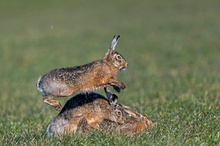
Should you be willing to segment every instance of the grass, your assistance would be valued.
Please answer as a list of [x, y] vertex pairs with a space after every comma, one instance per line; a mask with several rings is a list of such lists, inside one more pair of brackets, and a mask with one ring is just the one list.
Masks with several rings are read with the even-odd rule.
[[[103, 1], [99, 0], [91, 1], [61, 1], [56, 0], [40, 1], [29, 1], [25, 0], [19, 1], [2, 1], [0, 7], [1, 28], [0, 39], [0, 81], [0, 144], [5, 145], [122, 145], [220, 145], [220, 49], [220, 33], [219, 0], [207, 1], [203, 0], [199, 2], [195, 0], [175, 1], [129, 1]], [[135, 137], [126, 137], [122, 134], [112, 135], [103, 132], [84, 135], [75, 135], [71, 137], [51, 138], [46, 135], [46, 128], [51, 119], [57, 114], [52, 108], [45, 106], [35, 86], [38, 76], [54, 68], [83, 64], [103, 57], [114, 34], [120, 34], [121, 36], [117, 49], [130, 62], [126, 74], [119, 73], [117, 78], [127, 85], [127, 89], [120, 93], [119, 102], [133, 107], [149, 116], [154, 121], [154, 128]], [[69, 98], [63, 98], [60, 102], [64, 103]]]

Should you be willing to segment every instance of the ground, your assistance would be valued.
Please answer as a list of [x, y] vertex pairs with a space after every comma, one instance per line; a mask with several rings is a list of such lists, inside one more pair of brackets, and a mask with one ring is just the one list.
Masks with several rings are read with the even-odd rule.
[[[220, 93], [220, 25], [219, 8], [220, 2], [216, 0], [206, 1], [187, 0], [183, 1], [149, 1], [103, 1], [99, 0], [91, 1], [69, 1], [49, 0], [29, 1], [25, 0], [19, 1], [1, 1], [0, 10], [1, 21], [0, 26], [1, 31], [0, 36], [0, 81], [0, 142], [4, 145], [71, 145], [188, 145], [220, 145], [220, 103], [219, 99]], [[134, 108], [142, 113], [146, 113], [154, 123], [153, 129], [135, 137], [126, 137], [122, 134], [114, 135], [109, 135], [103, 132], [84, 135], [76, 135], [72, 137], [50, 138], [46, 135], [46, 127], [57, 112], [43, 103], [42, 98], [35, 85], [38, 77], [51, 69], [84, 64], [103, 57], [115, 33], [121, 35], [116, 51], [122, 53], [129, 63], [128, 69], [124, 72], [119, 72], [118, 79], [126, 84], [127, 88], [119, 94], [119, 102]], [[59, 100], [64, 104], [69, 98], [64, 98]], [[103, 90], [97, 92], [103, 94]]]

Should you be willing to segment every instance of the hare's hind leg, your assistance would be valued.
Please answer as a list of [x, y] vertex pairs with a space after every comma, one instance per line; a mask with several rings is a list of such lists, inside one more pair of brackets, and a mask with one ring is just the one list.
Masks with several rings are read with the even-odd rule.
[[56, 109], [57, 111], [61, 111], [62, 107], [59, 101], [51, 99], [55, 97], [51, 96], [47, 96], [43, 98], [43, 101], [49, 105], [50, 105]]

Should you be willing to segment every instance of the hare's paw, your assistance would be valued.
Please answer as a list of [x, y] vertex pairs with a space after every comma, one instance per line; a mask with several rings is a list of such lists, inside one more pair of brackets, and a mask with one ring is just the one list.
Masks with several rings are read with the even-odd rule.
[[62, 107], [59, 101], [51, 99], [52, 98], [54, 97], [49, 96], [48, 97], [44, 97], [44, 99], [43, 99], [46, 104], [47, 102], [47, 104], [52, 106], [53, 107], [58, 111], [61, 111]]
[[119, 82], [118, 81], [118, 85], [113, 85], [113, 88], [119, 93], [121, 93], [119, 92], [127, 87], [123, 84], [125, 83]]
[[121, 82], [120, 88], [122, 89], [122, 90], [126, 88], [126, 85], [125, 87], [124, 83]]
[[53, 106], [55, 109], [55, 110], [60, 111], [61, 111], [62, 107], [62, 106], [59, 102], [58, 104]]
[[120, 93], [121, 89], [120, 87], [113, 85], [114, 90], [119, 93]]
[[121, 92], [119, 91], [122, 90], [126, 88], [126, 86], [124, 85], [125, 84], [117, 80], [113, 79], [112, 80], [111, 79], [109, 83], [112, 87], [113, 85], [113, 87], [117, 92]]

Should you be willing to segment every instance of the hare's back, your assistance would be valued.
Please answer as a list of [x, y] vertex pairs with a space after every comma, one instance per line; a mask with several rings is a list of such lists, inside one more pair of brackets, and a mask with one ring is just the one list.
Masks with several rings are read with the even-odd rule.
[[56, 96], [68, 96], [72, 94], [73, 90], [72, 88], [73, 84], [78, 84], [77, 77], [78, 79], [81, 73], [73, 68], [62, 68], [60, 69], [55, 69], [47, 73], [38, 79], [38, 81], [37, 85], [38, 89], [42, 94], [44, 96], [51, 96], [49, 95]]
[[65, 82], [67, 84], [71, 81], [73, 81], [77, 79], [81, 76], [85, 74], [86, 73], [86, 69], [83, 68], [83, 66], [77, 66], [75, 67], [71, 67], [56, 69], [53, 70], [44, 75], [44, 78], [51, 79], [57, 82]]
[[42, 79], [40, 80], [39, 80], [37, 85], [38, 89], [42, 94], [44, 97], [47, 96], [53, 96], [58, 97], [63, 96], [67, 96], [71, 95], [73, 91], [70, 86], [71, 85], [66, 84], [65, 82], [61, 82], [56, 80], [54, 80], [50, 78], [45, 78], [44, 76], [40, 78]]

